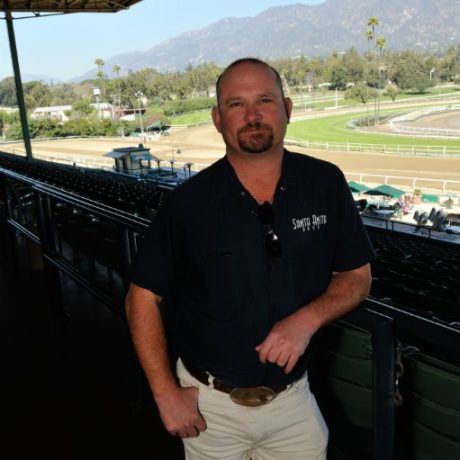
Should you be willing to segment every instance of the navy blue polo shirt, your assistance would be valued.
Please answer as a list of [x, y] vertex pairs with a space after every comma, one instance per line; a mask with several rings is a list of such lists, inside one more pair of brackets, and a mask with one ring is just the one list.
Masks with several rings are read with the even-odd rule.
[[228, 160], [224, 158], [190, 179], [171, 193], [168, 200], [152, 223], [133, 268], [132, 282], [163, 297], [169, 340], [174, 352], [189, 366], [209, 372], [219, 379], [236, 386], [277, 385], [291, 382], [301, 376], [306, 368], [306, 354], [301, 358], [292, 372], [287, 376], [278, 365], [260, 363], [255, 347], [263, 341], [274, 324], [317, 297], [326, 290], [333, 272], [355, 269], [369, 262], [373, 255], [372, 248], [344, 177], [340, 170], [330, 163], [300, 154], [284, 151], [282, 173], [273, 199], [274, 229], [281, 242], [282, 256], [278, 259], [268, 256], [265, 245], [265, 230], [257, 215], [257, 203], [241, 184]]

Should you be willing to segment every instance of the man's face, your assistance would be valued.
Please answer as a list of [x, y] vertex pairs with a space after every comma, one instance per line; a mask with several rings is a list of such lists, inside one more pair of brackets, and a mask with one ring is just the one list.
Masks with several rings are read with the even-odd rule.
[[220, 83], [219, 107], [213, 109], [212, 117], [216, 128], [222, 135], [227, 147], [227, 153], [241, 153], [258, 154], [272, 150], [282, 149], [284, 136], [291, 112], [292, 104], [289, 98], [283, 98], [274, 73], [263, 65], [245, 62], [227, 71]]

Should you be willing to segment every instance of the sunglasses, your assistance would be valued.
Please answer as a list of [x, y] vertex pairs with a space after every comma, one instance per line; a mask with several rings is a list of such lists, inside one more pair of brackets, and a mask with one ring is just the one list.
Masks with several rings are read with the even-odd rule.
[[280, 258], [282, 253], [281, 247], [281, 243], [273, 228], [274, 220], [273, 212], [273, 208], [272, 203], [266, 202], [257, 207], [257, 212], [260, 222], [265, 228], [265, 243], [267, 254], [271, 257], [276, 258]]

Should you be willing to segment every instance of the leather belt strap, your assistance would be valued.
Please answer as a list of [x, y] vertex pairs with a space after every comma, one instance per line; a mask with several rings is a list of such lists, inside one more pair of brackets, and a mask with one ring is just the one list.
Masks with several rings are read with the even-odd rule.
[[[208, 386], [210, 383], [209, 379], [210, 377], [208, 373], [204, 371], [202, 371], [192, 368], [184, 363], [185, 367], [190, 374], [191, 375], [200, 382]], [[213, 386], [216, 390], [229, 394], [241, 388], [233, 386], [214, 378], [213, 382]], [[276, 395], [286, 389], [288, 385], [276, 386], [270, 386], [264, 385], [260, 387], [260, 388], [265, 388], [270, 390]], [[253, 388], [259, 388], [259, 387], [250, 387]]]

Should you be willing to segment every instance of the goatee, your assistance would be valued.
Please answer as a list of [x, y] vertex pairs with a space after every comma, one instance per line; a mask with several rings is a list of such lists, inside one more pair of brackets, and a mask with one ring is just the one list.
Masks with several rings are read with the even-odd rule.
[[249, 123], [245, 126], [239, 129], [237, 133], [237, 139], [241, 150], [248, 153], [261, 153], [270, 149], [273, 145], [274, 135], [272, 127], [269, 125], [258, 122], [253, 123]]

